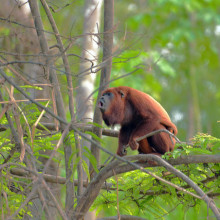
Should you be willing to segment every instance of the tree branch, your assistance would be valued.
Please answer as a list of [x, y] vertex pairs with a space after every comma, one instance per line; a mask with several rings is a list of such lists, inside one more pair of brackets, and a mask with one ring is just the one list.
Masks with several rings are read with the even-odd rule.
[[[185, 165], [197, 163], [205, 163], [203, 164], [210, 163], [220, 163], [220, 155], [195, 155], [191, 156], [182, 156], [178, 158], [174, 159], [169, 159], [167, 162], [172, 165], [180, 165], [184, 164]], [[66, 182], [66, 178], [58, 176], [48, 175], [50, 174], [44, 174], [43, 177], [46, 182], [56, 183], [61, 184], [65, 184]], [[29, 171], [25, 170], [22, 169], [24, 168], [10, 168], [10, 173], [14, 175], [21, 176], [30, 177], [30, 175]], [[144, 155], [134, 155], [132, 156], [125, 156], [128, 157], [132, 157], [131, 161], [135, 161], [136, 160], [138, 161], [143, 159], [142, 156]], [[135, 170], [134, 169], [133, 167], [129, 167], [127, 168], [127, 165], [122, 165], [121, 167], [124, 172], [127, 172]], [[112, 187], [112, 184], [105, 183], [102, 188], [103, 189], [107, 188]], [[143, 162], [145, 163], [141, 163], [145, 169], [147, 167], [152, 167], [152, 165], [148, 165], [150, 164]], [[204, 183], [209, 181], [213, 181], [216, 177], [211, 177], [213, 178], [206, 179], [202, 182]], [[89, 183], [86, 181], [84, 181], [83, 184], [84, 187], [87, 187]], [[75, 180], [74, 185], [77, 185], [77, 180]]]

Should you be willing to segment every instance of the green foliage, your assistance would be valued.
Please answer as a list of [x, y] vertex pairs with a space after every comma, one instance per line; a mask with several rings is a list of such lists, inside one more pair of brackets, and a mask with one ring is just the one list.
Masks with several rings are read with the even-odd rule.
[[[3, 178], [6, 177], [8, 174], [6, 172], [2, 171], [2, 176], [0, 184], [1, 196], [0, 204], [2, 208], [0, 212], [0, 214], [3, 209], [4, 211], [4, 213], [14, 213], [20, 206], [23, 202], [24, 202], [25, 198], [22, 194], [19, 193], [19, 191], [23, 191], [23, 189], [21, 185], [15, 182], [14, 181], [14, 185], [12, 187], [10, 181], [9, 182], [7, 178]], [[25, 207], [21, 209], [18, 216], [16, 217], [19, 219], [23, 219], [23, 215], [26, 214], [30, 216], [31, 216], [31, 213], [28, 209], [26, 205]], [[32, 202], [30, 202], [29, 205], [32, 205]], [[14, 193], [13, 190], [13, 189], [16, 189]], [[7, 202], [5, 202], [6, 200], [7, 198]]]
[[[33, 146], [33, 155], [36, 160], [37, 171], [41, 172], [44, 168], [42, 160], [47, 159], [51, 156], [45, 153], [47, 151], [51, 152], [54, 148], [61, 136], [61, 134], [53, 131], [49, 131], [43, 124], [39, 124], [40, 129], [36, 128], [35, 131], [35, 135], [32, 137], [33, 126], [39, 117], [42, 112], [33, 104], [20, 103], [19, 108], [22, 110], [19, 112], [21, 126], [25, 135], [24, 138], [24, 142], [29, 146]], [[0, 205], [2, 205], [2, 209], [0, 211], [0, 215], [3, 216], [2, 211], [3, 209], [4, 215], [15, 212], [25, 200], [31, 189], [30, 187], [26, 188], [29, 184], [32, 186], [31, 179], [24, 179], [17, 176], [12, 176], [10, 173], [10, 169], [17, 166], [10, 166], [1, 171], [2, 176], [0, 184], [1, 193], [5, 194], [7, 197], [7, 204], [5, 200], [1, 200]], [[1, 150], [0, 159], [0, 164], [3, 164], [7, 160], [12, 163], [15, 163], [19, 165], [26, 166], [25, 163], [19, 161], [20, 153], [19, 151], [15, 150], [16, 146], [14, 142], [11, 139], [11, 133], [10, 128], [6, 130], [1, 132], [0, 141]], [[78, 179], [76, 171], [80, 159], [78, 155], [78, 151], [75, 147], [75, 141], [74, 132], [70, 131], [67, 136], [64, 140], [65, 144], [72, 145], [72, 154], [69, 159], [67, 166], [73, 170], [73, 175], [71, 176], [71, 180], [76, 177]], [[52, 158], [53, 162], [59, 166], [60, 166], [60, 170], [61, 176], [66, 176], [65, 171], [65, 167], [64, 160], [61, 159], [64, 157], [64, 150], [62, 144], [57, 150], [56, 156]], [[99, 170], [97, 168], [97, 162], [95, 158], [86, 146], [84, 146], [84, 152], [83, 154], [84, 158], [88, 158], [94, 169], [98, 174]], [[83, 169], [89, 180], [90, 178], [89, 168], [85, 160], [82, 160]], [[31, 216], [31, 214], [28, 210], [26, 205], [25, 208], [21, 209], [19, 216], [21, 220], [24, 213]], [[5, 116], [2, 116], [0, 123], [2, 125], [8, 125], [8, 123]], [[10, 186], [12, 183], [17, 190], [15, 192]], [[30, 156], [27, 150], [25, 155], [28, 159]], [[92, 133], [87, 132], [93, 136], [93, 137], [101, 141]], [[7, 113], [12, 115], [10, 109]], [[72, 164], [70, 163], [73, 158], [74, 163]], [[24, 115], [25, 117], [28, 120], [24, 120]], [[32, 205], [31, 201], [28, 205]], [[15, 122], [14, 124], [15, 128], [16, 126]]]
[[[148, 216], [148, 219], [162, 218], [163, 219], [173, 219], [174, 216], [179, 217], [176, 212], [173, 213], [174, 210], [181, 210], [190, 214], [185, 214], [185, 217], [194, 215], [194, 211], [197, 216], [195, 219], [199, 219], [208, 215], [202, 208], [206, 204], [188, 194], [176, 190], [174, 187], [165, 184], [157, 180], [151, 176], [138, 170], [130, 172], [128, 172], [117, 177], [118, 181], [118, 190], [117, 187], [117, 182], [114, 176], [107, 181], [112, 184], [112, 190], [103, 191], [96, 200], [93, 205], [93, 209], [96, 209], [103, 214], [108, 215], [117, 215], [117, 190], [119, 195], [119, 210], [121, 214], [133, 215], [145, 217]], [[196, 183], [200, 186], [205, 193], [210, 193], [210, 189], [213, 194], [219, 194], [220, 192], [219, 186], [220, 182], [220, 164], [215, 164], [212, 163], [208, 164], [198, 164], [180, 165], [176, 168], [181, 171], [191, 178]], [[167, 159], [172, 158], [177, 158], [182, 155], [190, 155], [215, 154], [220, 148], [220, 139], [204, 134], [197, 134], [193, 140], [193, 146], [185, 145], [181, 144], [176, 150], [163, 157]], [[163, 167], [157, 167], [153, 168], [146, 168], [155, 174], [175, 184], [184, 188], [188, 191], [194, 193], [194, 190], [188, 187], [186, 183], [173, 174], [168, 172]]]
[[[83, 154], [83, 156], [84, 156], [89, 159], [90, 163], [92, 164], [93, 168], [97, 174], [99, 171], [97, 168], [97, 160], [96, 159], [89, 149], [85, 146], [84, 149], [85, 150]], [[89, 179], [90, 177], [90, 175], [86, 175], [88, 176]]]
[[92, 132], [88, 131], [87, 131], [84, 133], [91, 135], [91, 137], [95, 139], [97, 141], [103, 143], [103, 140], [97, 136], [97, 135]]
[[[5, 215], [10, 213], [14, 213], [26, 199], [26, 195], [30, 192], [30, 185], [27, 189], [26, 187], [31, 183], [31, 179], [25, 179], [21, 177], [10, 175], [10, 169], [17, 166], [10, 166], [1, 171], [2, 176], [0, 184], [1, 193], [5, 194], [5, 199], [1, 201], [2, 208], [0, 212], [3, 210]], [[39, 172], [43, 169], [42, 160], [44, 158], [49, 158], [49, 156], [45, 154], [45, 151], [50, 151], [54, 149], [54, 142], [60, 138], [60, 134], [58, 133], [52, 135], [50, 131], [48, 135], [45, 135], [45, 131], [48, 132], [48, 130], [41, 130], [35, 129], [35, 137], [33, 141], [33, 155], [36, 159], [36, 165]], [[26, 166], [24, 162], [20, 162], [20, 152], [15, 150], [16, 146], [11, 137], [11, 133], [10, 128], [6, 130], [1, 132], [0, 141], [1, 149], [0, 160], [0, 164], [4, 164], [7, 160], [12, 163], [15, 163], [19, 165]], [[33, 128], [32, 127], [41, 113], [36, 106], [32, 104], [26, 105], [21, 105], [22, 113], [20, 116], [20, 121], [24, 134], [24, 141], [28, 146], [32, 146], [32, 141], [31, 135], [29, 132], [29, 127]], [[22, 220], [24, 214], [31, 215], [26, 206], [19, 212], [19, 216]], [[63, 155], [63, 151], [59, 148], [57, 151], [57, 157], [53, 157], [53, 162], [60, 163], [59, 155]], [[7, 124], [5, 116], [3, 116], [0, 122], [2, 125]], [[27, 150], [25, 155], [28, 159], [30, 156]], [[27, 118], [29, 125], [24, 119], [23, 114]], [[8, 114], [12, 115], [9, 109]], [[31, 201], [28, 205], [32, 205]], [[7, 204], [5, 201], [7, 197]]]
[[202, 155], [203, 154], [207, 155], [214, 154], [219, 154], [220, 150], [220, 139], [207, 134], [198, 133], [192, 140], [192, 145], [188, 145], [187, 143], [176, 144], [177, 146], [177, 148], [171, 153], [164, 155], [163, 158], [168, 159], [171, 157], [176, 158], [182, 155], [198, 155], [198, 154]]
[[212, 136], [208, 134], [202, 134], [200, 133], [195, 136], [193, 140], [193, 144], [197, 146], [201, 146], [202, 149], [206, 149], [212, 152], [212, 154], [219, 154], [220, 150], [220, 138], [217, 138]]

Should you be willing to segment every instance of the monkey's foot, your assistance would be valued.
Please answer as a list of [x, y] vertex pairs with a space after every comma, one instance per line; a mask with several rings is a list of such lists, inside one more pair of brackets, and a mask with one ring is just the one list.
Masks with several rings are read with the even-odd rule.
[[117, 153], [117, 155], [121, 156], [125, 156], [127, 153], [127, 149], [126, 151], [127, 146], [125, 145], [124, 145], [120, 148], [118, 148]]

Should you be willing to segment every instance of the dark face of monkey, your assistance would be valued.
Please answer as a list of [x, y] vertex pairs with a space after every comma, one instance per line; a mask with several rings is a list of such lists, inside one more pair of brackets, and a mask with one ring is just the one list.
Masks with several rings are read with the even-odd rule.
[[124, 94], [120, 89], [119, 91], [113, 88], [111, 88], [104, 91], [100, 99], [99, 98], [98, 107], [100, 108], [102, 115], [104, 121], [107, 126], [113, 126], [116, 124], [121, 124], [123, 120], [124, 116], [124, 105], [125, 103]]
[[112, 99], [113, 101], [114, 95], [114, 94], [110, 92], [106, 92], [108, 93], [104, 93], [99, 100], [98, 106], [103, 114], [106, 110], [108, 110], [111, 104]]

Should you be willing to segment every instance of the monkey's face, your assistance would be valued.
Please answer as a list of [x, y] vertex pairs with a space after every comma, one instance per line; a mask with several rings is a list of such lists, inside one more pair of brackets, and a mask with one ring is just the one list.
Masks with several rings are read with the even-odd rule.
[[102, 113], [103, 120], [104, 120], [107, 126], [115, 125], [116, 124], [120, 124], [123, 119], [124, 115], [123, 111], [124, 107], [124, 93], [123, 95], [122, 91], [118, 91], [114, 88], [111, 88], [104, 91], [100, 99], [99, 98], [98, 106], [100, 109]]
[[114, 94], [110, 92], [107, 92], [103, 93], [103, 94], [99, 100], [98, 106], [103, 114], [104, 113], [106, 112], [104, 111], [108, 111], [110, 109], [111, 103], [114, 98]]

